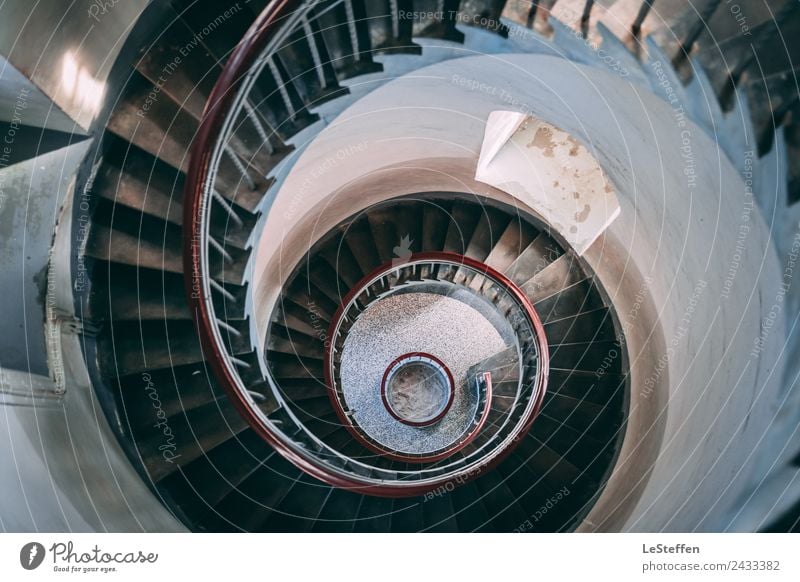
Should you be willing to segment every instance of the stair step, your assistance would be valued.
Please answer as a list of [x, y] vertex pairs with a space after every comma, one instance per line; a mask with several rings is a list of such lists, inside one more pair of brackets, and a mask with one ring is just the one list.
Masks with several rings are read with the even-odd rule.
[[325, 355], [325, 351], [324, 342], [318, 338], [306, 335], [290, 329], [279, 324], [274, 323], [270, 328], [267, 345], [267, 350], [289, 354], [293, 354], [316, 359], [323, 359]]
[[393, 500], [391, 498], [377, 497], [366, 497], [360, 508], [354, 522], [354, 532], [359, 533], [377, 533], [389, 531], [391, 525]]
[[563, 254], [534, 275], [530, 280], [523, 284], [521, 288], [531, 302], [536, 303], [544, 300], [586, 278], [577, 258], [571, 253]]
[[476, 531], [484, 527], [491, 519], [492, 515], [487, 508], [486, 504], [485, 495], [477, 487], [474, 480], [452, 490], [452, 492], [444, 494], [451, 496], [459, 531], [462, 532], [469, 532]]
[[582, 431], [601, 440], [614, 432], [621, 426], [622, 416], [622, 410], [608, 407], [602, 407], [584, 400], [579, 400], [560, 394], [547, 392], [545, 396], [545, 402], [542, 411], [549, 416], [562, 421], [569, 426]]
[[492, 383], [493, 387], [503, 382], [507, 382], [516, 383], [519, 378], [519, 359], [516, 347], [510, 347], [491, 356], [472, 366], [467, 373], [468, 378], [473, 377], [482, 372], [490, 372], [492, 376]]
[[533, 241], [538, 234], [537, 230], [526, 222], [522, 221], [518, 217], [514, 217], [507, 226], [505, 230], [497, 240], [484, 262], [489, 266], [500, 272], [504, 272], [510, 267], [513, 262]]
[[548, 340], [554, 344], [589, 342], [613, 342], [615, 338], [614, 328], [610, 313], [605, 308], [544, 323], [545, 333]]
[[[359, 3], [364, 5], [364, 12], [369, 24], [373, 53], [396, 54], [421, 54], [421, 47], [412, 41], [413, 27], [413, 20], [409, 18], [401, 18], [399, 13], [412, 13], [414, 9], [413, 0], [396, 0], [392, 2], [388, 0], [353, 0], [354, 4]], [[397, 5], [394, 11], [392, 4]]]
[[[383, 71], [382, 66], [372, 60], [371, 40], [363, 2], [348, 0], [325, 0], [314, 7], [312, 13], [314, 22], [318, 27], [328, 59], [331, 63], [339, 80], [345, 80], [361, 75]], [[348, 14], [348, 9], [352, 11], [352, 15]]]
[[354, 287], [365, 274], [361, 272], [360, 266], [355, 256], [349, 247], [341, 238], [337, 237], [334, 241], [320, 249], [319, 254], [328, 264], [334, 271], [342, 281], [348, 291]]
[[463, 43], [465, 37], [464, 33], [457, 29], [456, 25], [458, 21], [458, 10], [462, 0], [444, 0], [441, 4], [442, 17], [434, 18], [429, 18], [415, 22], [414, 33], [414, 37], [433, 38], [459, 43]]
[[612, 401], [616, 402], [621, 401], [625, 385], [625, 377], [615, 374], [608, 374], [604, 373], [599, 375], [594, 371], [589, 372], [572, 370], [562, 370], [551, 367], [549, 376], [548, 391], [564, 395], [573, 398], [588, 401], [605, 407]]
[[540, 300], [533, 305], [543, 322], [548, 322], [583, 313], [591, 312], [605, 307], [599, 291], [591, 278], [585, 280], [563, 289], [557, 293], [545, 299]]
[[301, 477], [303, 473], [280, 455], [273, 455], [252, 474], [226, 495], [206, 518], [206, 528], [210, 531], [257, 531], [264, 524]]
[[530, 433], [521, 443], [517, 450], [517, 455], [528, 459], [527, 466], [532, 470], [538, 473], [547, 484], [551, 490], [558, 490], [565, 486], [572, 490], [575, 484], [584, 477], [581, 470], [543, 441]]
[[85, 315], [87, 319], [97, 323], [110, 320], [117, 321], [148, 319], [160, 320], [169, 319], [187, 319], [191, 317], [186, 300], [183, 276], [179, 274], [102, 261], [96, 261], [92, 270], [92, 295]]
[[182, 320], [172, 321], [147, 320], [142, 322], [136, 321], [118, 322], [111, 329], [104, 331], [98, 339], [100, 348], [101, 368], [109, 376], [124, 376], [183, 365], [200, 363], [204, 360], [193, 321]]
[[327, 57], [327, 50], [319, 34], [318, 25], [314, 19], [306, 19], [298, 30], [285, 41], [277, 50], [278, 57], [300, 99], [306, 107], [312, 108], [330, 100], [345, 96], [348, 92], [347, 88], [340, 86], [334, 70]]
[[341, 304], [349, 288], [339, 277], [338, 272], [326, 261], [321, 257], [317, 256], [310, 259], [307, 264], [304, 274], [314, 287], [326, 296], [330, 303], [337, 306]]
[[304, 533], [310, 531], [313, 526], [331, 491], [331, 487], [304, 474], [283, 498], [276, 508], [259, 527], [257, 531], [268, 532], [291, 532]]
[[180, 506], [184, 513], [192, 515], [200, 515], [208, 513], [228, 495], [237, 488], [276, 453], [263, 439], [252, 430], [248, 429], [196, 459], [162, 481], [160, 486], [172, 492], [174, 497], [180, 499]]
[[402, 498], [394, 499], [392, 507], [390, 531], [393, 533], [416, 533], [421, 531], [424, 527], [422, 499], [414, 497], [415, 498]]
[[497, 471], [492, 471], [474, 481], [482, 496], [482, 500], [490, 512], [492, 519], [481, 528], [485, 531], [504, 531], [511, 532], [518, 526], [521, 516], [527, 515], [524, 508]]
[[421, 247], [423, 251], [427, 252], [443, 250], [450, 220], [449, 213], [449, 206], [446, 202], [435, 200], [425, 202], [423, 207], [422, 228], [422, 236]]
[[367, 497], [342, 489], [334, 488], [321, 509], [318, 518], [311, 529], [315, 532], [352, 532], [355, 525], [355, 520], [361, 504]]
[[289, 285], [285, 296], [284, 309], [288, 308], [288, 302], [292, 302], [302, 310], [306, 312], [304, 317], [315, 325], [315, 317], [326, 323], [330, 323], [340, 303], [332, 299], [309, 280], [303, 271]]
[[[509, 489], [518, 500], [520, 504], [524, 509], [524, 513], [518, 516], [519, 522], [515, 529], [519, 529], [527, 519], [536, 518], [537, 514], [555, 492], [545, 480], [528, 466], [526, 459], [517, 454], [516, 449], [497, 469]], [[546, 524], [536, 521], [540, 528]], [[547, 521], [552, 523], [552, 519]]]
[[190, 56], [185, 54], [197, 41], [195, 34], [173, 11], [167, 11], [165, 21], [169, 22], [168, 26], [151, 45], [141, 52], [141, 57], [136, 63], [136, 70], [153, 84], [157, 84], [162, 92], [184, 108], [196, 119], [201, 119], [205, 105], [221, 70], [215, 58], [201, 44], [191, 50]]
[[[166, 95], [160, 95], [155, 100], [151, 95], [154, 87], [143, 77], [135, 72], [126, 86], [124, 98], [120, 100], [107, 125], [108, 130], [123, 140], [134, 144], [146, 152], [185, 173], [188, 169], [189, 151], [198, 128], [198, 121]], [[220, 157], [215, 186], [223, 196], [249, 211], [253, 211], [260, 203], [269, 185], [264, 172], [249, 166], [249, 159], [239, 159], [232, 149], [226, 149], [226, 154]], [[247, 169], [247, 178], [243, 176], [233, 160], [235, 156]]]
[[292, 331], [311, 337], [320, 337], [326, 333], [330, 320], [330, 315], [318, 310], [317, 306], [311, 305], [306, 309], [302, 307], [295, 302], [287, 298], [284, 298], [277, 303], [272, 321]]
[[323, 394], [318, 397], [294, 402], [293, 410], [303, 422], [310, 420], [318, 421], [330, 425], [338, 427], [340, 424], [327, 394]]
[[484, 207], [481, 214], [478, 222], [473, 232], [466, 249], [466, 256], [479, 261], [484, 262], [498, 242], [506, 229], [510, 220], [507, 214], [497, 209], [490, 207]]
[[551, 448], [576, 467], [593, 475], [596, 470], [605, 470], [606, 464], [605, 454], [607, 449], [608, 441], [601, 441], [563, 424], [541, 412], [537, 417], [529, 433]]
[[123, 162], [113, 159], [104, 164], [95, 181], [94, 189], [97, 194], [112, 202], [160, 219], [180, 225], [182, 221], [183, 178], [181, 174], [169, 166], [145, 154], [137, 149], [128, 149]]
[[282, 378], [279, 383], [279, 389], [286, 400], [290, 402], [301, 402], [308, 399], [315, 399], [323, 396], [328, 397], [328, 390], [326, 384], [322, 381], [318, 379], [296, 378]]
[[349, 224], [346, 231], [345, 240], [353, 254], [363, 274], [369, 274], [382, 264], [381, 258], [376, 248], [376, 244], [373, 238], [371, 227], [367, 218], [362, 218], [356, 220]]
[[458, 522], [454, 514], [453, 502], [452, 497], [446, 490], [436, 489], [423, 497], [424, 501], [422, 505], [423, 524], [426, 531], [441, 533], [454, 533], [459, 531], [458, 526]]
[[464, 254], [481, 215], [481, 208], [473, 204], [469, 204], [458, 202], [453, 205], [443, 251], [460, 254]]
[[[398, 230], [398, 226], [394, 219], [394, 209], [384, 207], [371, 210], [367, 215], [368, 220], [371, 231], [371, 238], [380, 260], [380, 264], [384, 264], [397, 259], [407, 258], [411, 253], [410, 247], [406, 248], [401, 239], [401, 234]], [[394, 251], [399, 248], [399, 255]]]
[[504, 274], [517, 284], [523, 286], [534, 277], [564, 253], [554, 240], [544, 232], [540, 232], [536, 237], [507, 269]]
[[219, 316], [228, 319], [241, 319], [245, 317], [247, 286], [215, 281], [211, 288], [211, 293], [215, 311]]
[[222, 246], [227, 249], [231, 247], [241, 250], [250, 248], [250, 238], [256, 226], [258, 216], [247, 211], [235, 205], [222, 204], [215, 196], [212, 201], [209, 219], [209, 235]]
[[180, 274], [183, 272], [183, 259], [180, 251], [181, 245], [180, 234], [162, 233], [169, 244], [141, 239], [136, 235], [121, 231], [113, 230], [106, 226], [97, 224], [93, 228], [85, 251], [86, 255], [109, 262]]
[[161, 414], [169, 418], [183, 411], [188, 411], [208, 404], [225, 396], [212, 373], [203, 362], [120, 377], [118, 380], [119, 392], [127, 424], [136, 427], [150, 427], [159, 420]]
[[618, 342], [593, 342], [589, 343], [565, 344], [550, 346], [550, 367], [565, 370], [576, 370], [601, 374], [608, 374], [619, 375], [622, 367], [622, 349]]
[[[113, 321], [168, 320], [188, 320], [192, 318], [186, 299], [185, 291], [179, 287], [174, 286], [162, 287], [162, 280], [148, 280], [156, 277], [141, 277], [133, 287], [112, 279], [111, 286], [106, 289], [109, 311], [108, 318]], [[153, 274], [157, 272], [141, 269], [142, 273]], [[170, 273], [158, 273], [167, 278]]]
[[267, 356], [267, 360], [270, 365], [274, 375], [280, 384], [281, 379], [321, 379], [323, 376], [323, 365], [322, 360], [318, 359], [305, 358], [301, 356], [284, 354], [279, 352], [268, 352]]
[[[150, 439], [139, 442], [139, 451], [152, 479], [157, 482], [232, 438], [246, 429], [248, 425], [231, 404], [226, 401], [215, 401], [207, 405], [175, 415], [168, 420], [169, 434], [159, 427], [152, 429], [154, 433]], [[165, 449], [175, 452], [171, 461], [164, 456]], [[168, 438], [171, 434], [175, 439]]]

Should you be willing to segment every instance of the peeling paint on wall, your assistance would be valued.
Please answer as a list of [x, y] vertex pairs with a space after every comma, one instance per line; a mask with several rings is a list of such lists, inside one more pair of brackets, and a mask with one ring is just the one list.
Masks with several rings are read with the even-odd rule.
[[569, 134], [543, 121], [521, 113], [496, 110], [489, 115], [475, 179], [507, 192], [532, 206], [581, 255], [619, 214], [620, 208], [614, 189], [596, 160], [584, 146]]

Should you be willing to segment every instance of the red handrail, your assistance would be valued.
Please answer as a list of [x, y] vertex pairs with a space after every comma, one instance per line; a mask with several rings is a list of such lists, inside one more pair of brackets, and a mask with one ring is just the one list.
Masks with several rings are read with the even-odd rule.
[[[243, 80], [279, 29], [282, 20], [289, 16], [303, 4], [303, 0], [274, 0], [261, 13], [231, 54], [208, 99], [199, 128], [192, 144], [184, 193], [183, 240], [183, 261], [186, 297], [194, 319], [203, 352], [213, 372], [237, 410], [257, 434], [273, 447], [283, 457], [308, 474], [330, 485], [371, 495], [388, 497], [419, 496], [454, 480], [454, 475], [440, 481], [412, 486], [407, 483], [368, 484], [327, 470], [294, 450], [262, 422], [245, 397], [237, 388], [236, 378], [215, 340], [215, 323], [209, 310], [210, 300], [202, 283], [206, 274], [202, 272], [202, 258], [204, 238], [202, 234], [205, 207], [204, 192], [217, 142], [228, 114]], [[534, 309], [523, 295], [523, 304], [532, 317], [540, 350], [539, 396], [534, 411], [521, 434], [527, 431], [541, 407], [548, 370], [547, 348], [541, 323]], [[486, 468], [499, 462], [510, 450], [509, 446], [502, 454], [494, 458]], [[468, 479], [482, 472], [473, 470]]]
[[[475, 439], [486, 422], [491, 404], [491, 391], [484, 410], [479, 421], [464, 441], [437, 454], [412, 456], [386, 450], [367, 439], [356, 428], [348, 417], [337, 396], [331, 366], [332, 353], [338, 321], [343, 317], [346, 307], [358, 293], [362, 292], [366, 283], [398, 267], [390, 262], [379, 266], [359, 280], [342, 300], [331, 321], [326, 335], [331, 341], [325, 352], [323, 371], [330, 401], [340, 422], [362, 446], [391, 460], [418, 463], [428, 463], [442, 460], [461, 450]], [[495, 280], [507, 290], [523, 308], [533, 327], [539, 357], [538, 362], [536, 394], [537, 399], [529, 417], [525, 421], [519, 434], [523, 435], [527, 433], [541, 408], [549, 374], [549, 350], [545, 337], [544, 327], [535, 309], [519, 286], [497, 270], [477, 260], [452, 252], [438, 251], [417, 253], [413, 254], [406, 262], [411, 263], [428, 260], [433, 261], [439, 260], [464, 265]], [[487, 468], [493, 466], [509, 455], [520, 442], [516, 440], [488, 464]], [[481, 473], [473, 469], [473, 477]]]
[[186, 296], [195, 321], [202, 349], [214, 373], [236, 409], [255, 431], [281, 455], [307, 473], [331, 485], [377, 495], [392, 495], [382, 488], [344, 479], [323, 469], [288, 447], [260, 421], [236, 386], [236, 381], [215, 341], [214, 324], [207, 306], [209, 300], [201, 283], [204, 275], [201, 268], [203, 211], [205, 204], [203, 196], [217, 138], [220, 134], [227, 115], [242, 81], [281, 25], [281, 21], [303, 4], [303, 0], [277, 0], [270, 3], [259, 16], [233, 51], [213, 89], [206, 104], [202, 119], [190, 151], [190, 158], [184, 192], [183, 241], [183, 260]]
[[[421, 427], [428, 426], [437, 422], [445, 416], [453, 404], [455, 393], [455, 384], [453, 376], [449, 368], [440, 359], [433, 355], [425, 352], [410, 352], [397, 357], [386, 369], [382, 377], [380, 393], [382, 401], [387, 412], [398, 421], [404, 424], [415, 427]], [[449, 389], [446, 404], [440, 412], [432, 418], [419, 422], [406, 419], [397, 414], [390, 402], [387, 393], [387, 383], [390, 372], [399, 362], [416, 357], [426, 358], [436, 363], [445, 374], [448, 380], [448, 385]]]

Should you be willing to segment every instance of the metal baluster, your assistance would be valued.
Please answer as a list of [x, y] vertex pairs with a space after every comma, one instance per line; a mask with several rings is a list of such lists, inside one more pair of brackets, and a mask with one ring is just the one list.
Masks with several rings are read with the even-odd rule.
[[707, 27], [707, 23], [716, 11], [723, 0], [710, 0], [703, 8], [691, 27], [686, 36], [680, 44], [678, 51], [673, 59], [673, 66], [676, 67], [686, 60], [694, 44], [703, 31]]
[[220, 253], [225, 261], [231, 263], [233, 262], [233, 258], [213, 237], [209, 236], [208, 239], [212, 247]]
[[235, 211], [225, 198], [216, 190], [212, 190], [212, 195], [222, 207], [231, 217], [236, 224], [240, 227], [243, 226], [243, 222]]
[[246, 100], [243, 105], [244, 108], [248, 117], [254, 126], [259, 137], [265, 146], [269, 155], [273, 155], [275, 153], [275, 149], [270, 140], [269, 136], [263, 126], [254, 107]]
[[228, 355], [229, 359], [232, 363], [238, 367], [242, 367], [246, 369], [250, 369], [251, 365], [248, 363], [242, 360], [235, 357]]
[[656, 0], [644, 0], [634, 21], [631, 27], [631, 32], [634, 38], [639, 38], [641, 31], [641, 27], [643, 22], [649, 13]]
[[361, 50], [359, 44], [354, 12], [352, 2], [352, 0], [345, 0], [344, 4], [349, 33], [354, 55], [357, 61], [361, 61]]
[[581, 18], [580, 25], [581, 31], [585, 37], [588, 32], [589, 25], [591, 14], [594, 4], [594, 0], [586, 0]]
[[218, 283], [213, 279], [209, 279], [210, 286], [215, 289], [220, 293], [227, 299], [231, 301], [235, 301], [235, 296]]
[[280, 94], [290, 118], [294, 118], [297, 113], [291, 100], [290, 96], [282, 79], [280, 73], [276, 64], [271, 57], [268, 61], [268, 66], [276, 82]]
[[226, 145], [224, 150], [226, 154], [236, 167], [239, 172], [241, 173], [245, 180], [251, 190], [256, 190], [256, 183], [248, 173], [246, 168], [239, 158], [235, 153], [230, 147]]
[[400, 36], [399, 21], [399, 9], [398, 5], [397, 0], [390, 0], [389, 2], [391, 14], [392, 26], [392, 32], [395, 39], [398, 39]]
[[239, 331], [232, 326], [226, 322], [216, 317], [217, 324], [225, 329], [230, 333], [237, 337], [241, 337], [243, 335]]
[[531, 5], [528, 12], [527, 19], [527, 28], [533, 28], [535, 21], [539, 5], [539, 0], [532, 0]]
[[327, 82], [323, 68], [322, 60], [317, 46], [315, 36], [308, 19], [303, 17], [302, 26], [308, 42], [318, 79], [322, 88], [327, 89]]
[[257, 403], [262, 403], [267, 401], [265, 400], [267, 400], [265, 396], [257, 392], [251, 390], [247, 390], [248, 395]]

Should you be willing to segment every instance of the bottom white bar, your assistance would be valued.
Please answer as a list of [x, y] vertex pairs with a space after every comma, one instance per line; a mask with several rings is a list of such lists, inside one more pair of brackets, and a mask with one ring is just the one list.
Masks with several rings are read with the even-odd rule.
[[800, 538], [790, 534], [572, 534], [495, 535], [405, 534], [359, 535], [225, 534], [5, 534], [0, 537], [0, 580], [94, 579], [125, 580], [244, 580], [407, 581], [443, 579], [452, 580], [578, 580], [582, 579], [617, 580], [712, 580], [717, 579], [800, 580]]

